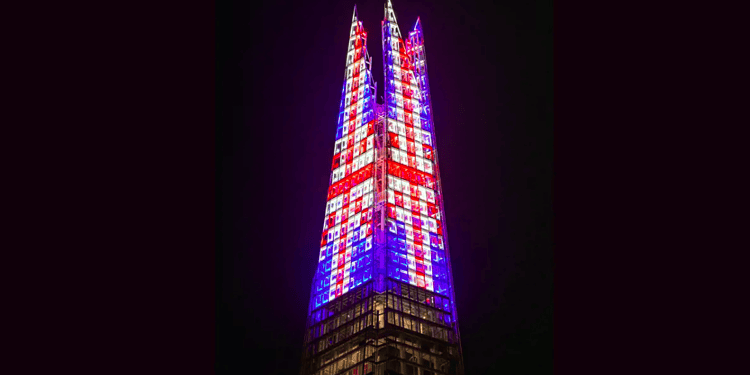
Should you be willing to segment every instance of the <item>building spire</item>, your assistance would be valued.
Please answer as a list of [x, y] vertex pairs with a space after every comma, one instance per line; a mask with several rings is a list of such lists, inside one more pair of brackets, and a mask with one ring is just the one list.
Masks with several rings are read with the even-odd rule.
[[397, 22], [396, 19], [392, 4], [390, 0], [387, 0], [387, 2], [385, 6], [385, 20], [389, 21], [390, 22]]
[[358, 19], [357, 8], [355, 3], [354, 8], [352, 22], [354, 22]]

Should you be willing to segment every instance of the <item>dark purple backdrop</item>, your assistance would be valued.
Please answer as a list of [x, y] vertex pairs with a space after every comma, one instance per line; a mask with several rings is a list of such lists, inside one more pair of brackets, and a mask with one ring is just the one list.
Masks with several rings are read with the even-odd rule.
[[[424, 29], [436, 130], [459, 319], [467, 374], [511, 373], [552, 373], [552, 131], [553, 127], [552, 3], [515, 0], [500, 4], [394, 0], [393, 4], [402, 32], [406, 35], [420, 15]], [[216, 354], [218, 373], [298, 374], [305, 319], [323, 219], [343, 73], [348, 29], [355, 1], [248, 2], [218, 5], [217, 34], [217, 154], [218, 158], [217, 339]], [[382, 82], [380, 27], [384, 1], [359, 1], [358, 12], [366, 27], [375, 80]]]

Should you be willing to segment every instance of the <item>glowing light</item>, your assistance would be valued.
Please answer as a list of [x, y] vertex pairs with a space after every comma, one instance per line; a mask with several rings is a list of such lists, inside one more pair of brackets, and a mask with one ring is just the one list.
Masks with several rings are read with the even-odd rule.
[[[382, 24], [384, 76], [385, 120], [383, 178], [387, 180], [383, 217], [387, 276], [449, 298], [435, 297], [433, 302], [446, 305], [451, 297], [450, 270], [445, 238], [438, 168], [429, 99], [429, 85], [427, 79], [422, 30], [419, 18], [406, 40], [402, 39], [395, 15], [389, 1]], [[314, 309], [343, 295], [374, 277], [374, 241], [375, 183], [376, 179], [375, 104], [372, 76], [367, 60], [367, 35], [355, 9], [349, 38], [329, 186], [319, 253], [319, 265], [315, 276], [311, 308]]]
[[[428, 107], [427, 96], [419, 93], [428, 93], [428, 88], [413, 78], [423, 75], [424, 63], [421, 40], [421, 28], [418, 20], [408, 39], [404, 42], [389, 2], [387, 6], [387, 17], [382, 23], [384, 43], [384, 68], [387, 84], [385, 90], [388, 108], [386, 112], [388, 149], [387, 160], [387, 227], [394, 240], [389, 239], [387, 256], [393, 258], [389, 263], [389, 276], [418, 287], [447, 295], [449, 283], [440, 211], [437, 200], [437, 168], [434, 157], [431, 117], [423, 110]], [[399, 259], [406, 259], [403, 263]]]
[[312, 299], [314, 308], [337, 298], [371, 278], [372, 250], [373, 225], [372, 220], [373, 197], [374, 131], [374, 96], [369, 88], [372, 84], [372, 76], [365, 63], [367, 53], [366, 34], [355, 9], [353, 16], [345, 70], [345, 79], [343, 85], [330, 182], [320, 246], [319, 266], [315, 276]]

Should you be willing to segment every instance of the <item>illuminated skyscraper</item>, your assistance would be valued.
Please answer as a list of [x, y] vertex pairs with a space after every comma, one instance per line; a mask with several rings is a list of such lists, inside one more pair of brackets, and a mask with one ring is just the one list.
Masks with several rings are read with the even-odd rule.
[[422, 29], [419, 19], [406, 39], [402, 38], [390, 0], [387, 2], [381, 28], [385, 89], [385, 104], [375, 103], [376, 88], [372, 75], [366, 33], [355, 8], [350, 30], [331, 176], [319, 253], [319, 264], [313, 281], [305, 339], [302, 374], [330, 375], [397, 374], [431, 375], [436, 374], [463, 374], [463, 368], [436, 148]]

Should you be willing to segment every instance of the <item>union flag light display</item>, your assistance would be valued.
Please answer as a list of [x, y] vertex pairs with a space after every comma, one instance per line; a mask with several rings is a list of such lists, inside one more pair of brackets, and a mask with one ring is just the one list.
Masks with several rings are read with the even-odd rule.
[[373, 214], [373, 164], [375, 156], [374, 143], [374, 90], [367, 45], [367, 35], [361, 23], [357, 18], [355, 9], [351, 24], [345, 71], [332, 165], [332, 172], [328, 194], [320, 248], [319, 264], [314, 281], [311, 308], [316, 308], [338, 297], [372, 278]]
[[367, 34], [355, 8], [350, 27], [344, 78], [334, 146], [331, 174], [319, 251], [319, 261], [313, 282], [306, 329], [302, 374], [330, 375], [395, 374], [464, 374], [441, 189], [422, 27], [419, 18], [407, 38], [402, 37], [390, 0], [388, 0], [381, 26], [382, 53], [384, 72], [384, 104], [375, 102], [376, 88], [367, 47]]
[[442, 203], [438, 179], [434, 138], [430, 108], [422, 32], [419, 18], [414, 30], [405, 41], [402, 37], [395, 16], [389, 2], [386, 8], [386, 18], [382, 23], [383, 56], [384, 60], [387, 136], [387, 220], [388, 276], [446, 296], [450, 294], [449, 272], [446, 261], [446, 248], [443, 227]]

